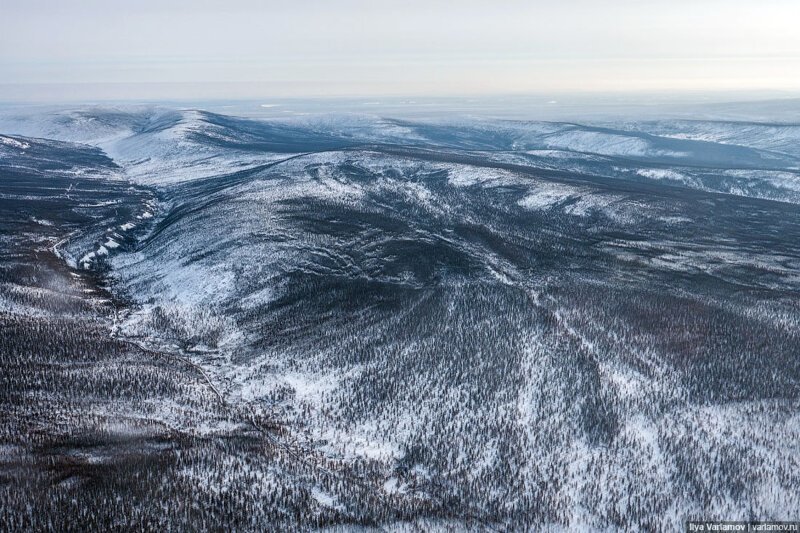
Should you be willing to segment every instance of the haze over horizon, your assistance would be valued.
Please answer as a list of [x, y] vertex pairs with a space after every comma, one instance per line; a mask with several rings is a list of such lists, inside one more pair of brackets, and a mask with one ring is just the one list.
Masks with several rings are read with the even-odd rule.
[[734, 92], [800, 94], [800, 37], [795, 26], [800, 17], [800, 4], [786, 0], [756, 2], [711, 0], [635, 2], [631, 0], [546, 2], [512, 2], [491, 6], [471, 0], [454, 7], [443, 1], [393, 3], [352, 0], [332, 4], [308, 0], [286, 5], [277, 2], [150, 0], [113, 8], [95, 0], [67, 4], [46, 0], [4, 5], [5, 28], [0, 37], [0, 101], [100, 99], [141, 99], [382, 96], [390, 95], [477, 96], [496, 94], [601, 93], [717, 93]]

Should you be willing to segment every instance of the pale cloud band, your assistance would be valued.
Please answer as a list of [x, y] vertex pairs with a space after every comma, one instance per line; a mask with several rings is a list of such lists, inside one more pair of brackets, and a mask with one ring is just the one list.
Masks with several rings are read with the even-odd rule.
[[253, 92], [280, 97], [407, 94], [456, 95], [540, 92], [712, 90], [800, 90], [800, 32], [796, 32], [800, 3], [786, 0], [751, 2], [727, 0], [507, 2], [495, 6], [487, 2], [313, 2], [190, 2], [171, 0], [137, 2], [111, 8], [107, 2], [62, 2], [34, 0], [4, 6], [4, 30], [0, 35], [0, 99], [14, 99], [21, 87], [76, 84], [95, 97], [115, 97], [122, 86], [149, 84], [163, 89], [162, 97], [180, 97], [173, 87], [188, 86], [201, 97], [207, 84], [227, 84], [234, 98], [255, 96]]

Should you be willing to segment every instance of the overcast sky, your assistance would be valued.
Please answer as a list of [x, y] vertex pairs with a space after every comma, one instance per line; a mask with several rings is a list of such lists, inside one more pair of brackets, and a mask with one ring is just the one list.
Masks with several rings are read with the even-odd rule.
[[2, 0], [0, 43], [0, 101], [27, 97], [146, 98], [437, 95], [643, 91], [688, 91], [771, 90], [800, 91], [800, 0], [585, 0], [537, 1], [410, 0], [405, 2], [310, 0], [259, 1], [147, 0], [128, 1]]

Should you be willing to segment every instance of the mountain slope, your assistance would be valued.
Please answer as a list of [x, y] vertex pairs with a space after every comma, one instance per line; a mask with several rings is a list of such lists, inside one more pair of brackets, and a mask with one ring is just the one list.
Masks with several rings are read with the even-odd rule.
[[[470, 119], [416, 121], [365, 116], [326, 116], [261, 122], [191, 110], [95, 108], [0, 120], [4, 128], [28, 134], [0, 136], [4, 217], [24, 212], [27, 247], [46, 237], [73, 272], [107, 290], [116, 307], [102, 322], [116, 341], [168, 360], [179, 384], [193, 375], [202, 389], [149, 401], [147, 415], [172, 425], [174, 433], [160, 436], [180, 452], [168, 459], [178, 483], [130, 481], [137, 490], [173, 501], [187, 483], [204, 512], [202, 525], [259, 530], [269, 521], [304, 530], [327, 525], [393, 527], [632, 529], [673, 530], [688, 518], [779, 519], [800, 508], [797, 440], [800, 424], [800, 220], [796, 155], [755, 128], [739, 130], [737, 123], [703, 123], [721, 135], [689, 139], [682, 121], [591, 125]], [[181, 522], [180, 513], [147, 507], [144, 496], [129, 510], [162, 527]], [[54, 216], [47, 219], [27, 202], [44, 191]], [[59, 487], [59, 496], [89, 499], [80, 475], [75, 489]], [[36, 253], [15, 261], [35, 271]], [[11, 269], [6, 276], [18, 285], [23, 271]], [[145, 391], [125, 392], [139, 406]], [[40, 311], [8, 305], [12, 313]], [[109, 416], [127, 425], [118, 410]]]

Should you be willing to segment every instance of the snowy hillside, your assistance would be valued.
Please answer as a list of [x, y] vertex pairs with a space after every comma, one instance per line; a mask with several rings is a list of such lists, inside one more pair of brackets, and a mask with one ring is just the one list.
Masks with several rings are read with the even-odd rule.
[[[800, 448], [800, 244], [800, 154], [791, 145], [796, 126], [677, 121], [588, 124], [470, 119], [414, 121], [359, 115], [332, 115], [257, 121], [193, 110], [88, 108], [0, 116], [0, 197], [7, 221], [23, 211], [25, 239], [7, 240], [3, 282], [3, 321], [57, 316], [18, 295], [42, 290], [42, 278], [17, 273], [21, 249], [57, 253], [60, 267], [104, 292], [102, 305], [86, 295], [87, 313], [127, 359], [152, 358], [165, 366], [146, 370], [167, 383], [155, 397], [132, 367], [110, 390], [101, 427], [59, 434], [50, 420], [44, 445], [33, 438], [13, 440], [7, 425], [0, 448], [28, 458], [68, 456], [80, 444], [118, 467], [109, 494], [126, 494], [128, 512], [161, 529], [183, 522], [179, 511], [145, 503], [177, 498], [188, 487], [203, 516], [194, 526], [227, 528], [235, 514], [239, 529], [331, 527], [610, 530], [682, 528], [686, 518], [784, 519], [800, 512]], [[69, 484], [53, 483], [46, 468], [24, 482], [91, 510], [101, 497], [91, 491], [92, 469], [75, 467]], [[45, 392], [20, 372], [4, 386], [14, 406]], [[25, 516], [25, 498], [5, 487], [8, 514]], [[78, 523], [97, 524], [106, 518], [102, 510], [71, 514]], [[75, 419], [86, 406], [71, 398], [61, 409]], [[160, 428], [126, 437], [131, 421]], [[15, 427], [23, 425], [22, 407], [12, 410]], [[125, 465], [134, 446], [138, 466]], [[73, 391], [92, 390], [87, 378]]]

